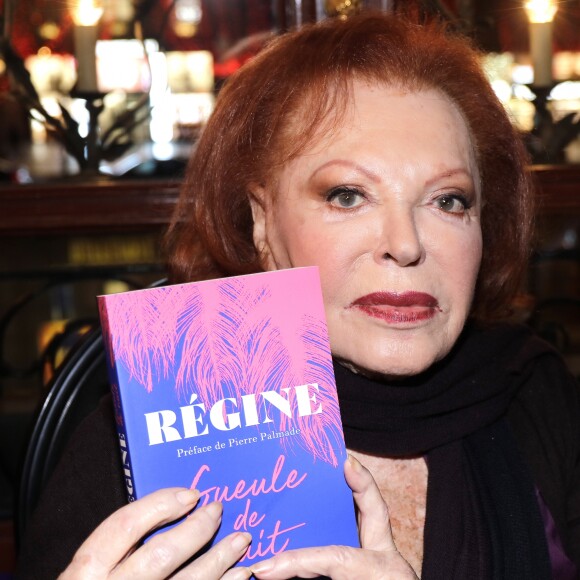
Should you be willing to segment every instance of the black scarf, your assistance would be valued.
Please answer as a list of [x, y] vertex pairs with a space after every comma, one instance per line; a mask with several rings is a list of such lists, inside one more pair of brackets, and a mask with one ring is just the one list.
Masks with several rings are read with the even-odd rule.
[[382, 382], [355, 374], [335, 362], [335, 371], [347, 447], [371, 454], [395, 457], [425, 455], [429, 469], [422, 580], [548, 580], [551, 576], [548, 548], [533, 482], [505, 417], [508, 406], [532, 369], [535, 358], [549, 352], [542, 342], [534, 338], [526, 327], [504, 325], [482, 331], [469, 326], [448, 356], [421, 375], [400, 381]]

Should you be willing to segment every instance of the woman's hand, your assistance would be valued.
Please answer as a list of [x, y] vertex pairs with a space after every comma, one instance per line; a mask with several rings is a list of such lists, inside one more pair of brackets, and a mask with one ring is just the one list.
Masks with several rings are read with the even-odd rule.
[[263, 561], [251, 567], [252, 573], [261, 580], [281, 580], [294, 577], [309, 578], [326, 575], [334, 580], [370, 579], [416, 580], [417, 576], [411, 567], [398, 552], [393, 540], [387, 507], [370, 472], [351, 456], [345, 464], [345, 477], [352, 490], [358, 510], [359, 535], [362, 548], [335, 546], [302, 549], [284, 552], [268, 560]]
[[130, 579], [149, 580], [170, 578], [175, 579], [199, 578], [205, 580], [222, 578], [226, 580], [244, 580], [250, 578], [250, 570], [242, 567], [230, 569], [243, 555], [251, 539], [249, 534], [239, 532], [227, 536], [205, 553], [174, 575], [175, 571], [209, 542], [219, 527], [223, 508], [220, 503], [214, 502], [193, 512], [175, 527], [152, 538], [141, 546], [137, 547], [141, 539], [154, 529], [178, 519], [192, 510], [199, 499], [199, 491], [180, 488], [170, 488], [155, 492], [118, 510], [103, 522], [80, 547], [70, 564], [60, 577], [60, 580]]

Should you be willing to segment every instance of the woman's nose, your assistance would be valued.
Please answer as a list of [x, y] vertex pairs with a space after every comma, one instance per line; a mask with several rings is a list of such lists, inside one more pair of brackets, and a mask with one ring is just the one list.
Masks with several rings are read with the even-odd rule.
[[388, 216], [383, 220], [380, 239], [375, 252], [375, 260], [381, 264], [391, 261], [402, 267], [408, 266], [420, 263], [423, 256], [423, 248], [415, 219], [412, 210], [407, 210], [403, 211], [390, 211]]

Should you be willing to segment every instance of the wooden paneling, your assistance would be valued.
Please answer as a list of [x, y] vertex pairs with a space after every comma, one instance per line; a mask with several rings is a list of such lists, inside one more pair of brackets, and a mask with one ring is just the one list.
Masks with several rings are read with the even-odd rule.
[[131, 230], [148, 230], [161, 227], [168, 223], [178, 195], [179, 182], [162, 182], [151, 180], [106, 180], [77, 182], [73, 181], [12, 186], [0, 186], [0, 235], [39, 235], [52, 234], [125, 232]]
[[565, 165], [559, 166], [539, 165], [533, 167], [533, 172], [537, 181], [539, 197], [539, 215], [568, 215], [575, 214], [580, 216], [580, 165]]

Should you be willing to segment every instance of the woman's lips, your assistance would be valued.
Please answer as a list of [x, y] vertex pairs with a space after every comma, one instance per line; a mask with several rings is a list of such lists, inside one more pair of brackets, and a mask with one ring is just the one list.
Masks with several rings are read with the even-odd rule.
[[405, 323], [422, 321], [433, 317], [439, 311], [439, 307], [437, 299], [429, 294], [421, 292], [408, 291], [403, 293], [383, 292], [372, 293], [359, 298], [352, 303], [351, 306], [360, 310], [370, 316], [384, 320], [391, 323]]

